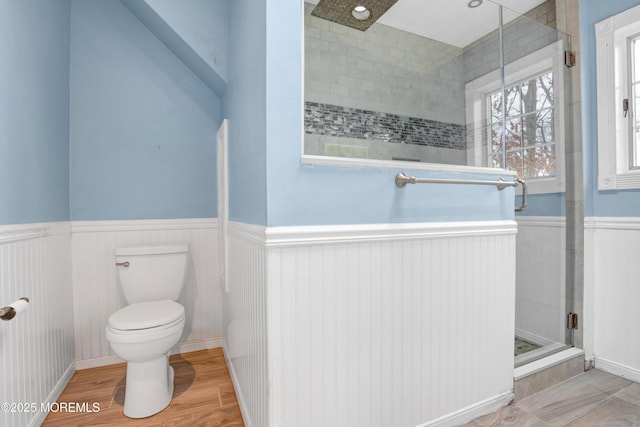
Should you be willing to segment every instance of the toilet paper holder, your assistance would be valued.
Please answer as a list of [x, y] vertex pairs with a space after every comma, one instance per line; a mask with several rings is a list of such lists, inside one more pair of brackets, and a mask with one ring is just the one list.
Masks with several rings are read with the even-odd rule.
[[[14, 318], [18, 312], [12, 305], [11, 305], [0, 308], [0, 319], [6, 321], [10, 320]], [[13, 303], [14, 304], [18, 303], [20, 301], [24, 301], [29, 304], [29, 298], [27, 297], [21, 297], [19, 300]]]

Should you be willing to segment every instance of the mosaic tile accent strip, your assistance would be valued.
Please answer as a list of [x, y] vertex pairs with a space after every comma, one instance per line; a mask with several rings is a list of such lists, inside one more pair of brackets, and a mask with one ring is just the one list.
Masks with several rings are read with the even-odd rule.
[[327, 104], [310, 102], [305, 102], [305, 133], [309, 134], [370, 140], [382, 142], [414, 144], [434, 147], [463, 150], [467, 148], [465, 138], [466, 126], [418, 118], [358, 109]]

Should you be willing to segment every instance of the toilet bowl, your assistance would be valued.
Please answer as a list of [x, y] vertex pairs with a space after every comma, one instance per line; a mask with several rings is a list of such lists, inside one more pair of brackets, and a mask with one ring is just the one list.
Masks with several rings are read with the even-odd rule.
[[115, 354], [127, 361], [125, 399], [123, 411], [127, 417], [136, 418], [148, 417], [163, 410], [170, 402], [173, 394], [174, 378], [173, 369], [168, 363], [170, 349], [177, 343], [182, 333], [185, 321], [185, 315], [183, 306], [173, 301], [165, 301], [134, 303], [116, 312], [109, 318], [106, 335]]
[[188, 246], [183, 244], [124, 248], [116, 249], [116, 264], [125, 298], [129, 304], [112, 314], [107, 321], [106, 336], [114, 353], [127, 362], [125, 397], [123, 412], [125, 416], [132, 418], [142, 418], [151, 416], [161, 411], [169, 405], [173, 394], [174, 382], [174, 370], [169, 364], [170, 349], [180, 340], [185, 323], [185, 308], [176, 301], [183, 289]]

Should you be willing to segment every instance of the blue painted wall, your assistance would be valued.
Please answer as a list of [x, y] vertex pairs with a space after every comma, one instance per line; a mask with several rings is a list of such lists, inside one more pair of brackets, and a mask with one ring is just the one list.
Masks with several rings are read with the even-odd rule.
[[227, 0], [182, 0], [178, 2], [171, 0], [152, 1], [148, 0], [120, 0], [153, 34], [162, 43], [220, 98], [224, 95], [226, 84], [224, 73], [226, 73], [227, 41], [226, 37], [227, 27]]
[[640, 4], [640, 0], [580, 0], [579, 8], [580, 12], [581, 64], [583, 142], [584, 167], [585, 205], [585, 216], [640, 216], [640, 190], [613, 191], [602, 192], [597, 190], [597, 132], [597, 102], [596, 43], [594, 25], [598, 22]]
[[73, 0], [71, 13], [70, 156], [70, 211], [72, 220], [161, 219], [217, 216], [216, 195], [216, 131], [222, 119], [221, 101], [118, 1]]
[[[231, 220], [245, 223], [265, 225], [267, 220], [266, 165], [266, 89], [267, 85], [266, 64], [266, 2], [251, 0], [230, 0], [229, 5], [229, 35], [228, 81], [224, 99], [225, 117], [229, 118], [229, 215]], [[288, 22], [279, 23], [287, 27]], [[294, 2], [286, 2], [288, 7]]]
[[225, 80], [227, 79], [227, 64], [228, 0], [183, 0], [179, 1], [171, 0], [145, 0], [207, 64]]
[[[532, 194], [528, 196], [527, 205], [525, 210], [516, 214], [516, 216], [566, 216], [566, 200], [565, 193], [549, 193], [545, 194]], [[520, 206], [522, 202], [521, 196], [516, 196], [516, 205]]]
[[[225, 115], [229, 118], [230, 220], [272, 226], [476, 220], [513, 219], [513, 189], [498, 191], [493, 187], [422, 185], [398, 190], [394, 185], [395, 170], [310, 166], [301, 166], [302, 110], [302, 3], [296, 2], [235, 0], [230, 3], [229, 46], [229, 79], [224, 101]], [[420, 176], [463, 177], [459, 174], [434, 173], [406, 170]]]
[[[266, 33], [263, 38], [266, 51], [266, 69], [256, 69], [253, 76], [266, 82], [263, 90], [266, 94], [266, 174], [267, 214], [248, 219], [267, 226], [415, 222], [514, 219], [513, 189], [498, 191], [494, 187], [429, 185], [420, 185], [399, 189], [394, 186], [394, 177], [398, 170], [309, 166], [300, 166], [302, 124], [302, 3], [297, 1], [283, 2], [276, 0], [266, 0]], [[416, 175], [461, 178], [461, 174], [419, 172], [408, 169], [404, 171]], [[249, 195], [231, 194], [237, 197], [253, 197]], [[234, 166], [242, 160], [235, 157]], [[260, 196], [266, 190], [260, 188]]]
[[0, 92], [2, 100], [0, 104], [0, 224], [14, 224], [59, 221], [69, 220], [69, 31], [70, 7], [69, 1], [43, 2], [39, 0], [8, 1], [0, 1]]

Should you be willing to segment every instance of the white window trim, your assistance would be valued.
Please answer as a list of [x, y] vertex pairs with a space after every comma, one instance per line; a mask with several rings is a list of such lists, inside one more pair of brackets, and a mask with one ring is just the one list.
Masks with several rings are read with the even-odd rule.
[[626, 38], [640, 32], [640, 5], [616, 15], [608, 18], [595, 24], [596, 44], [597, 79], [598, 158], [598, 190], [611, 190], [640, 188], [640, 170], [630, 169], [629, 164], [629, 149], [628, 124], [627, 119], [623, 117], [622, 100], [626, 98], [627, 56]]
[[[508, 87], [551, 68], [554, 75], [554, 99], [555, 141], [556, 169], [555, 176], [536, 178], [526, 178], [530, 194], [537, 194], [563, 192], [565, 188], [564, 171], [565, 129], [564, 86], [564, 46], [563, 41], [558, 41], [505, 66], [505, 86]], [[483, 146], [483, 133], [487, 118], [486, 96], [501, 89], [499, 69], [469, 82], [465, 85], [466, 107], [466, 121], [474, 126], [473, 138], [466, 158], [473, 166], [485, 166], [488, 158], [486, 145]]]

